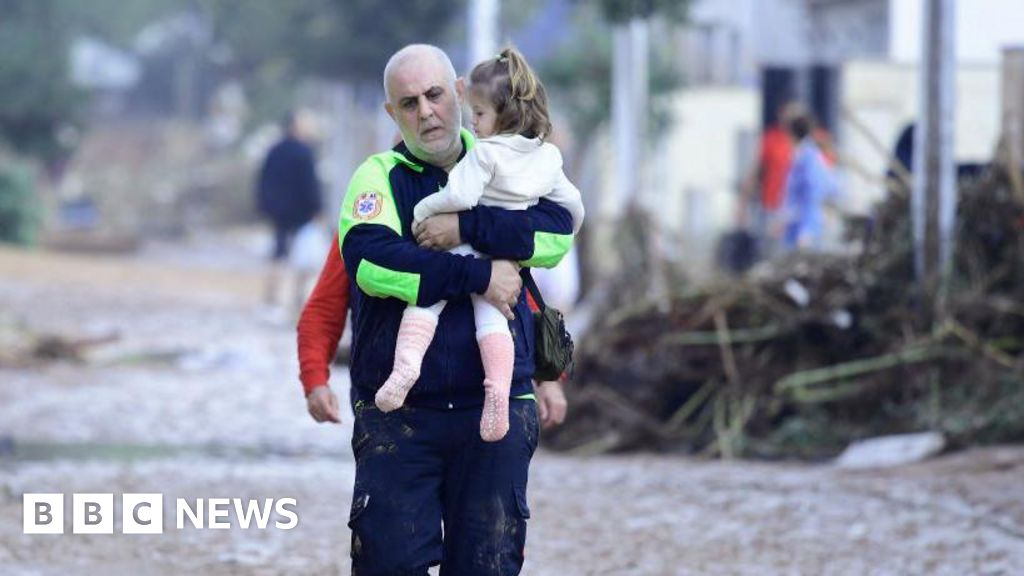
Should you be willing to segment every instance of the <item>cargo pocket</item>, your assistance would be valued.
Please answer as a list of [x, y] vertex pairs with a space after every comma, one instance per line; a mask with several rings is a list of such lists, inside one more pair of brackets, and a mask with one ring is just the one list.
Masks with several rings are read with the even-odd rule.
[[525, 487], [519, 487], [517, 486], [513, 488], [516, 507], [521, 518], [525, 520], [530, 518], [530, 512], [526, 497], [526, 491]]
[[525, 486], [513, 486], [514, 508], [509, 511], [505, 524], [505, 531], [500, 539], [504, 542], [500, 561], [502, 566], [500, 574], [520, 574], [525, 557], [525, 550], [528, 522], [530, 512], [526, 498], [526, 491]]
[[364, 449], [370, 442], [372, 437], [368, 429], [367, 419], [372, 418], [371, 409], [376, 409], [372, 402], [368, 402], [365, 400], [358, 400], [353, 407], [354, 416], [351, 443], [354, 458], [357, 463], [361, 462], [365, 453]]
[[355, 524], [358, 519], [365, 511], [368, 505], [370, 498], [370, 493], [360, 491], [355, 493], [353, 497], [348, 525], [349, 529], [355, 529]]
[[363, 549], [363, 544], [358, 527], [358, 520], [363, 515], [367, 508], [370, 500], [370, 495], [366, 492], [359, 491], [354, 493], [353, 498], [348, 526], [352, 532], [350, 554], [351, 558], [356, 559], [362, 555]]
[[527, 438], [530, 448], [531, 459], [539, 444], [540, 427], [537, 401], [531, 401], [526, 404], [524, 412], [524, 417], [527, 422], [526, 426]]

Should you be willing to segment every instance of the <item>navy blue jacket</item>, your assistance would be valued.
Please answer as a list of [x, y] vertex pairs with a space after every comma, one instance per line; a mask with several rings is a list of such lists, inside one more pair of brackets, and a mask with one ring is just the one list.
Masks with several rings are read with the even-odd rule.
[[319, 182], [316, 174], [314, 154], [310, 147], [294, 138], [288, 136], [270, 149], [260, 172], [257, 193], [258, 209], [276, 223], [296, 226], [304, 224], [316, 216], [322, 208], [322, 200]]
[[[446, 185], [448, 173], [415, 158], [402, 142], [390, 151], [372, 156], [359, 167], [351, 181], [340, 215], [339, 240], [345, 265], [352, 283], [351, 298], [353, 341], [350, 375], [354, 387], [371, 393], [381, 386], [392, 370], [397, 334], [403, 311], [410, 304], [429, 306], [443, 299], [448, 301], [424, 360], [420, 377], [407, 398], [408, 405], [450, 408], [482, 404], [484, 375], [477, 344], [470, 293], [484, 294], [491, 278], [489, 260], [419, 248], [412, 234], [413, 209], [419, 200]], [[569, 211], [544, 198], [535, 206], [521, 212], [481, 206], [459, 213], [461, 239], [492, 258], [515, 260], [526, 266], [555, 266], [571, 245], [573, 223]], [[516, 349], [512, 396], [532, 394], [533, 354], [533, 322], [524, 294], [520, 295], [510, 327]], [[463, 142], [467, 148], [473, 145], [472, 135], [463, 130]]]

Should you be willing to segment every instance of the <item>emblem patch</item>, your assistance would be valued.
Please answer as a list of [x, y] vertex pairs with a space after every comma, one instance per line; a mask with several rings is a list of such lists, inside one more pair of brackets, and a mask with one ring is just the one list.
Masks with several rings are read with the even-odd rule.
[[381, 212], [383, 208], [383, 197], [377, 192], [362, 192], [357, 198], [353, 207], [353, 218], [357, 220], [367, 221], [377, 217]]

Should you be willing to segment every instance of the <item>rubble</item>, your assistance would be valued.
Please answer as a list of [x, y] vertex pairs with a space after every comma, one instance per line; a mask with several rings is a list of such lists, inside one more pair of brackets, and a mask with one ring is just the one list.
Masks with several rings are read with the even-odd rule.
[[1024, 305], [1024, 211], [999, 173], [991, 169], [973, 181], [961, 181], [954, 272], [944, 314], [939, 317], [914, 280], [907, 196], [896, 193], [878, 207], [873, 219], [859, 221], [862, 249], [854, 254], [798, 254], [759, 264], [743, 277], [722, 279], [703, 287], [685, 286], [660, 306], [640, 296], [624, 278], [581, 342], [574, 387], [570, 387], [573, 418], [550, 438], [552, 447], [587, 452], [654, 448], [712, 455], [822, 458], [834, 456], [853, 440], [932, 429], [946, 435], [951, 446], [1024, 439]]
[[120, 340], [120, 335], [115, 332], [67, 334], [47, 333], [37, 333], [30, 330], [16, 320], [5, 316], [0, 319], [0, 368], [23, 368], [52, 361], [64, 361], [80, 363], [88, 361], [90, 353], [95, 349]]
[[922, 461], [938, 454], [944, 449], [946, 443], [943, 434], [935, 432], [925, 432], [921, 433], [897, 435], [877, 438], [854, 442], [837, 458], [836, 465], [843, 469], [859, 469], [878, 468], [898, 466]]

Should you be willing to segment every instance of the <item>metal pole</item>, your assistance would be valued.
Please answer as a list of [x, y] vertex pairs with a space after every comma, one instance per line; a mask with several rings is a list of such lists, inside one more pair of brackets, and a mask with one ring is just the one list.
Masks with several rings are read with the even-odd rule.
[[468, 34], [469, 38], [467, 70], [471, 70], [477, 63], [496, 55], [498, 48], [500, 5], [500, 0], [470, 0], [468, 7]]
[[1008, 174], [1013, 192], [1019, 202], [1024, 202], [1024, 184], [1022, 180], [1021, 169], [1024, 164], [1024, 46], [1003, 49], [1002, 68], [1002, 159]]
[[940, 276], [937, 308], [938, 318], [944, 316], [951, 277], [956, 235], [955, 225], [958, 193], [956, 180], [955, 145], [956, 82], [955, 21], [956, 0], [942, 0], [940, 20], [939, 111], [940, 145], [939, 206], [939, 272]]
[[953, 161], [955, 88], [954, 75], [954, 20], [955, 0], [925, 0], [921, 84], [921, 110], [915, 135], [914, 184], [912, 199], [912, 218], [915, 252], [915, 271], [919, 280], [925, 284], [926, 292], [935, 306], [934, 310], [941, 318], [952, 261], [956, 203], [955, 170]]
[[[649, 23], [646, 19], [634, 18], [630, 23], [630, 66], [633, 102], [633, 131], [635, 140], [633, 144], [639, 156], [644, 143], [646, 139], [648, 111], [649, 87]], [[641, 172], [639, 164], [636, 171], [637, 177], [636, 187], [641, 185]]]
[[632, 201], [634, 182], [637, 164], [635, 133], [636, 112], [635, 93], [630, 72], [632, 47], [630, 28], [628, 24], [621, 23], [613, 25], [612, 98], [612, 130], [614, 157], [614, 182], [612, 194], [615, 198], [621, 214]]

